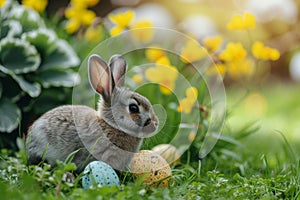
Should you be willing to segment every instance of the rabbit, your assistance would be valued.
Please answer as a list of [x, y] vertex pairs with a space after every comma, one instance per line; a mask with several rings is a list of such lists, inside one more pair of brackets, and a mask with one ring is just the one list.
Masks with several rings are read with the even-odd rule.
[[47, 112], [34, 122], [28, 130], [28, 134], [26, 140], [29, 164], [37, 164], [43, 160], [47, 161], [50, 165], [55, 166], [57, 160], [63, 161], [73, 152], [77, 151], [72, 161], [76, 164], [78, 171], [82, 171], [88, 162], [95, 160], [100, 160], [107, 163], [115, 169], [122, 170], [127, 167], [134, 153], [138, 151], [141, 145], [143, 138], [155, 133], [158, 128], [158, 119], [154, 112], [151, 104], [147, 98], [124, 87], [126, 69], [127, 65], [126, 60], [120, 55], [115, 55], [111, 57], [108, 65], [99, 55], [93, 54], [88, 58], [88, 75], [90, 84], [95, 92], [100, 95], [97, 111], [87, 106], [79, 105], [66, 105], [55, 108]]

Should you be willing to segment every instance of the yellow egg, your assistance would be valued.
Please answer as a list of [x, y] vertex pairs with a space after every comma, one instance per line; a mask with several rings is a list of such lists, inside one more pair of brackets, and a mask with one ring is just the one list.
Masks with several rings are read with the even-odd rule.
[[179, 153], [177, 149], [173, 145], [169, 144], [161, 144], [152, 148], [152, 151], [156, 152], [158, 154], [164, 158], [170, 165], [175, 165], [179, 163], [180, 154]]
[[170, 184], [172, 172], [170, 167], [166, 160], [156, 153], [152, 151], [144, 150], [140, 150], [142, 151], [137, 152], [133, 157], [130, 164], [131, 172], [137, 177], [141, 179], [144, 184], [149, 185], [154, 187], [157, 186], [167, 187]]

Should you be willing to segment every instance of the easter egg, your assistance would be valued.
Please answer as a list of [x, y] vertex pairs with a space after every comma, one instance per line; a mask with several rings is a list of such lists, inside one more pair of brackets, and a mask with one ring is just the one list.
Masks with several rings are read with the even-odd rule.
[[143, 182], [143, 184], [149, 185], [154, 187], [157, 186], [167, 187], [170, 184], [172, 172], [170, 167], [166, 160], [156, 153], [152, 151], [145, 150], [141, 150], [134, 155], [130, 163], [130, 168], [132, 173]]
[[93, 161], [86, 166], [83, 172], [82, 183], [83, 188], [86, 189], [90, 188], [92, 185], [96, 184], [100, 186], [112, 186], [114, 185], [119, 186], [120, 182], [118, 177], [116, 173], [111, 166], [101, 161]]
[[152, 148], [152, 152], [153, 151], [158, 154], [162, 157], [170, 164], [175, 165], [179, 163], [179, 159], [180, 155], [177, 149], [173, 145], [169, 144], [161, 144]]

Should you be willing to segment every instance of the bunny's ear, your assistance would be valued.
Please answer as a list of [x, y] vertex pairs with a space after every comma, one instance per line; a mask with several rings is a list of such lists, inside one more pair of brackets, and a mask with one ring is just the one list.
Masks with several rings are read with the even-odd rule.
[[88, 64], [89, 81], [94, 90], [101, 95], [106, 101], [110, 98], [112, 91], [112, 86], [113, 82], [112, 80], [110, 68], [108, 67], [106, 63], [102, 58], [97, 55], [94, 54], [89, 57]]
[[110, 67], [112, 72], [113, 80], [114, 78], [114, 83], [118, 86], [124, 86], [125, 78], [126, 69], [127, 65], [126, 60], [120, 55], [114, 55], [110, 58], [109, 65]]

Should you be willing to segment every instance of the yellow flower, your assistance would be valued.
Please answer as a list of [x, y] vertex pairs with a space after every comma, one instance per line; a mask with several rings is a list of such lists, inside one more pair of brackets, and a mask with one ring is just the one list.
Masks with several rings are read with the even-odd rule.
[[80, 24], [88, 26], [92, 23], [96, 16], [96, 14], [92, 11], [86, 9], [78, 6], [71, 6], [66, 9], [65, 14], [66, 18], [71, 19], [77, 19], [80, 23]]
[[220, 60], [228, 62], [236, 61], [240, 61], [244, 59], [246, 57], [247, 53], [247, 52], [244, 48], [241, 43], [235, 43], [229, 42], [231, 43], [228, 43], [225, 49], [225, 50], [222, 51], [219, 56]]
[[141, 83], [143, 81], [143, 77], [139, 74], [135, 74], [132, 78], [133, 81], [137, 84]]
[[96, 16], [95, 12], [88, 10], [83, 10], [82, 13], [81, 22], [82, 24], [87, 26], [91, 25], [93, 21], [96, 17]]
[[154, 32], [153, 28], [152, 30], [153, 25], [152, 22], [145, 20], [141, 20], [136, 22], [130, 26], [130, 29], [133, 30], [132, 35], [133, 33], [133, 37], [139, 41], [146, 42], [148, 42], [153, 38]]
[[165, 52], [158, 47], [156, 46], [152, 46], [148, 48], [147, 48], [145, 52], [146, 56], [147, 59], [151, 61], [155, 61], [154, 62], [158, 60], [160, 58], [164, 56], [165, 56]]
[[244, 30], [248, 29], [255, 28], [256, 24], [256, 20], [254, 15], [248, 12], [246, 12], [243, 16], [241, 15], [234, 15], [227, 25], [227, 28], [230, 30]]
[[120, 34], [124, 29], [124, 28], [117, 26], [113, 27], [110, 31], [110, 35], [112, 36], [116, 36]]
[[97, 3], [98, 5], [99, 0], [72, 0], [70, 1], [72, 6], [77, 6], [83, 8], [91, 7], [96, 5]]
[[205, 48], [201, 47], [199, 43], [195, 41], [189, 40], [186, 45], [182, 48], [181, 55], [181, 60], [186, 63], [190, 63], [201, 59], [205, 57], [207, 54], [207, 50]]
[[223, 75], [226, 73], [226, 67], [225, 65], [220, 63], [216, 63], [215, 65], [210, 67], [207, 69], [207, 73], [210, 75], [218, 74]]
[[195, 87], [191, 87], [186, 90], [186, 98], [180, 100], [178, 108], [177, 107], [178, 112], [183, 112], [187, 114], [189, 114], [191, 111], [197, 99], [198, 93], [197, 89]]
[[90, 26], [95, 18], [96, 18], [96, 15], [94, 11], [88, 10], [84, 7], [82, 7], [76, 4], [70, 4], [72, 5], [68, 7], [65, 12], [65, 17], [69, 19], [68, 23], [67, 21], [66, 29], [68, 33], [73, 33], [77, 31], [81, 25], [86, 26]]
[[250, 59], [243, 59], [245, 60], [236, 61], [227, 63], [226, 65], [226, 69], [229, 77], [236, 80], [243, 78], [248, 77], [253, 74], [254, 70], [254, 65], [252, 60]]
[[205, 46], [207, 47], [209, 51], [214, 52], [218, 50], [219, 50], [219, 49], [221, 45], [223, 40], [221, 36], [216, 36], [212, 37], [209, 37], [203, 40], [204, 47]]
[[0, 0], [0, 8], [4, 6], [6, 4], [6, 0]]
[[148, 68], [145, 73], [146, 78], [150, 81], [160, 84], [160, 89], [162, 93], [167, 95], [171, 94], [171, 93], [175, 87], [175, 82], [178, 76], [178, 71], [176, 67], [170, 65], [170, 62], [168, 58], [164, 56], [157, 60], [156, 64], [158, 64], [154, 67]]
[[149, 42], [152, 38], [154, 34], [154, 30], [152, 29], [153, 25], [153, 23], [147, 20], [141, 20], [134, 22], [135, 14], [133, 10], [126, 10], [128, 11], [118, 13], [116, 14], [109, 14], [108, 18], [109, 18], [111, 22], [116, 25], [110, 30], [110, 35], [112, 36], [116, 36], [118, 35], [125, 30], [132, 30], [132, 34], [134, 38], [135, 39], [139, 41], [145, 42]]
[[121, 33], [124, 29], [128, 28], [130, 23], [131, 23], [134, 18], [135, 14], [134, 11], [130, 10], [127, 11], [122, 13], [112, 14], [111, 14], [108, 16], [111, 21], [115, 24], [115, 28], [114, 26], [110, 31], [110, 34], [113, 36], [115, 36]]
[[38, 0], [40, 1], [32, 0], [22, 0], [22, 4], [25, 6], [29, 7], [35, 10], [40, 13], [44, 11], [48, 3], [48, 0]]
[[129, 26], [129, 25], [133, 19], [135, 15], [134, 11], [130, 10], [127, 11], [123, 13], [111, 14], [109, 15], [109, 19], [116, 25], [124, 28]]
[[257, 58], [257, 59], [266, 60], [274, 60], [272, 61], [279, 59], [280, 55], [279, 51], [276, 49], [265, 46], [262, 42], [256, 41], [252, 46], [252, 52], [253, 56]]
[[84, 36], [87, 41], [94, 42], [94, 43], [98, 42], [102, 39], [104, 35], [104, 31], [102, 26], [90, 26], [86, 31]]
[[73, 33], [77, 31], [79, 29], [80, 25], [80, 21], [75, 18], [73, 19], [71, 19], [67, 22], [66, 27], [66, 31], [69, 33]]

